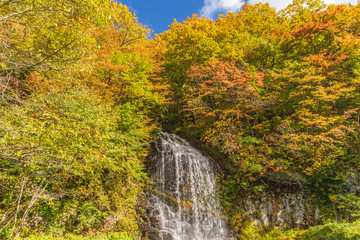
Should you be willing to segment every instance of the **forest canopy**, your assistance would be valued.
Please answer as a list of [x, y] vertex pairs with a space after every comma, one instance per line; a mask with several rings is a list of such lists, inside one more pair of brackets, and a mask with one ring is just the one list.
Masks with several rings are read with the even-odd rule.
[[[140, 234], [139, 225], [141, 221], [141, 197], [144, 190], [151, 185], [146, 173], [145, 163], [152, 137], [157, 131], [162, 130], [180, 133], [202, 144], [210, 153], [227, 159], [227, 175], [222, 178], [221, 198], [231, 225], [237, 231], [242, 225], [242, 214], [235, 209], [244, 192], [260, 191], [267, 186], [262, 180], [267, 175], [280, 172], [289, 176], [300, 174], [312, 186], [310, 190], [328, 220], [356, 221], [359, 217], [360, 196], [344, 194], [343, 187], [350, 172], [359, 172], [360, 164], [360, 5], [327, 5], [317, 0], [296, 0], [285, 9], [278, 11], [268, 4], [244, 5], [240, 12], [220, 15], [215, 21], [194, 15], [181, 23], [174, 21], [169, 30], [150, 38], [150, 32], [124, 4], [106, 0], [2, 0], [0, 7], [0, 238], [26, 237], [33, 232], [46, 232], [86, 234], [116, 231], [136, 236]], [[354, 206], [353, 211], [344, 211], [346, 204]]]

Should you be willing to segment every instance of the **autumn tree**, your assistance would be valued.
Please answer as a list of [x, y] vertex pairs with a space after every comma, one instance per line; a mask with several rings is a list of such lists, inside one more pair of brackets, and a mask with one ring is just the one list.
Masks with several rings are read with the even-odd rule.
[[278, 12], [268, 4], [244, 5], [240, 12], [221, 15], [215, 22], [202, 18], [194, 17], [182, 23], [175, 22], [170, 30], [156, 37], [156, 41], [163, 49], [158, 59], [163, 65], [162, 75], [171, 83], [171, 96], [175, 102], [170, 109], [173, 114], [171, 120], [164, 121], [164, 125], [202, 141], [216, 154], [222, 153], [231, 160], [230, 173], [225, 181], [224, 198], [235, 218], [241, 218], [238, 213], [232, 212], [244, 191], [257, 191], [267, 184], [264, 180], [279, 172], [289, 176], [299, 174], [314, 186], [309, 188], [324, 206], [329, 206], [333, 199], [344, 199], [332, 197], [331, 192], [340, 192], [350, 170], [359, 167], [359, 63], [359, 5], [327, 5], [317, 0], [296, 0], [285, 9]]
[[1, 55], [0, 59], [1, 75], [0, 85], [2, 94], [2, 99], [11, 99], [20, 97], [14, 91], [21, 87], [24, 81], [25, 75], [33, 71], [49, 69], [61, 69], [68, 68], [76, 63], [94, 43], [93, 39], [90, 35], [90, 31], [94, 26], [105, 25], [108, 21], [109, 14], [104, 0], [90, 1], [24, 1], [2, 0], [0, 8], [0, 16], [1, 34], [0, 47]]
[[356, 64], [358, 57], [357, 49], [359, 45], [359, 39], [348, 27], [355, 23], [351, 21], [344, 22], [344, 16], [352, 16], [349, 6], [340, 5], [329, 7], [326, 11], [310, 14], [308, 20], [301, 26], [294, 29], [292, 33], [293, 37], [290, 41], [295, 45], [294, 50], [299, 60], [287, 61], [286, 68], [279, 72], [272, 75], [272, 79], [278, 99], [277, 111], [281, 111], [279, 127], [280, 132], [280, 142], [292, 160], [292, 164], [302, 172], [309, 175], [318, 174], [316, 178], [319, 184], [327, 185], [319, 182], [344, 177], [345, 171], [333, 171], [341, 166], [345, 169], [352, 165], [352, 161], [348, 158], [348, 154], [352, 152], [351, 156], [356, 158], [352, 149], [348, 144], [348, 140], [354, 143], [354, 133], [358, 131], [354, 120], [358, 114], [358, 102], [359, 76]]
[[[138, 230], [137, 223], [139, 219], [135, 208], [147, 177], [144, 170], [143, 161], [147, 153], [151, 132], [155, 127], [148, 115], [162, 101], [149, 79], [153, 69], [148, 56], [141, 53], [148, 30], [138, 23], [136, 17], [124, 5], [112, 2], [92, 1], [31, 1], [27, 2], [7, 1], [3, 8], [8, 10], [8, 17], [19, 18], [14, 23], [9, 20], [9, 32], [3, 32], [12, 44], [3, 48], [4, 54], [12, 54], [15, 47], [22, 58], [18, 62], [16, 54], [2, 58], [2, 68], [8, 75], [4, 75], [3, 98], [0, 104], [0, 217], [0, 238], [24, 236], [27, 230], [35, 231], [39, 229], [46, 231], [51, 227], [56, 231], [81, 233], [95, 231], [124, 231], [135, 235]], [[20, 81], [19, 92], [15, 92], [17, 86], [12, 83], [14, 79]], [[48, 22], [43, 22], [43, 17], [50, 18]], [[14, 103], [12, 97], [21, 100]], [[10, 37], [9, 33], [16, 33]]]

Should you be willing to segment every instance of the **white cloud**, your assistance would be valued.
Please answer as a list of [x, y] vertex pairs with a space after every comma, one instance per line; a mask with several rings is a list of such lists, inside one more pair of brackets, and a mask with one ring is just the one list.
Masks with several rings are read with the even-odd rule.
[[[247, 2], [250, 4], [255, 4], [261, 2], [268, 2], [271, 4], [269, 5], [278, 9], [278, 10], [286, 8], [288, 5], [292, 3], [292, 0], [283, 0], [279, 1], [273, 0], [268, 1], [264, 0], [264, 1], [255, 0], [251, 0]], [[358, 1], [359, 0], [323, 0], [324, 3], [329, 4], [349, 4], [356, 5]]]
[[323, 1], [327, 4], [349, 4], [349, 3], [353, 5], [356, 5], [358, 2], [358, 0], [325, 0]]
[[279, 1], [273, 0], [267, 1], [249, 0], [248, 3], [251, 4], [255, 4], [261, 2], [269, 2], [269, 3], [271, 7], [275, 7], [278, 10], [285, 8], [294, 1], [290, 0], [283, 0]]
[[200, 15], [203, 16], [207, 16], [205, 17], [212, 18], [216, 12], [234, 12], [241, 9], [242, 5], [246, 2], [242, 0], [204, 0], [204, 5], [200, 11]]
[[[200, 15], [205, 16], [209, 18], [213, 18], [216, 13], [221, 12], [235, 12], [241, 9], [242, 6], [245, 2], [245, 0], [204, 0], [204, 5], [200, 11]], [[287, 7], [288, 5], [292, 3], [292, 0], [272, 0], [268, 1], [264, 0], [249, 0], [248, 3], [251, 4], [255, 4], [261, 2], [269, 2], [271, 6], [276, 8], [279, 10]], [[346, 4], [351, 3], [349, 4], [356, 5], [358, 1], [359, 0], [322, 0], [327, 4], [342, 4], [342, 3]]]

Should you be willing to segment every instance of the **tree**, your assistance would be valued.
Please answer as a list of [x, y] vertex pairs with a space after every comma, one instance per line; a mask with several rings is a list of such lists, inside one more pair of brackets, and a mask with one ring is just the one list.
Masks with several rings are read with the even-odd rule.
[[95, 26], [106, 25], [109, 14], [105, 0], [99, 0], [93, 1], [89, 0], [83, 1], [42, 1], [38, 0], [32, 1], [24, 1], [2, 0], [0, 8], [0, 24], [1, 28], [0, 53], [0, 84], [2, 95], [2, 99], [12, 99], [20, 97], [13, 91], [15, 86], [21, 87], [27, 74], [36, 70], [55, 69], [61, 70], [75, 64], [85, 54], [87, 50], [92, 48], [94, 41], [91, 37], [90, 30]]
[[[19, 86], [13, 84], [2, 88], [5, 97], [0, 103], [0, 234], [1, 238], [8, 237], [18, 237], [28, 230], [55, 228], [78, 233], [93, 231], [119, 231], [136, 232], [138, 217], [135, 207], [138, 202], [138, 195], [142, 193], [142, 187], [147, 180], [143, 164], [148, 148], [150, 133], [155, 127], [147, 115], [162, 101], [149, 79], [152, 72], [151, 62], [147, 55], [141, 53], [148, 30], [143, 28], [137, 21], [136, 17], [124, 5], [99, 1], [26, 1], [21, 3], [17, 1], [8, 1], [6, 7], [14, 11], [25, 10], [9, 17], [19, 17], [18, 21], [3, 35], [9, 37], [15, 27], [19, 29], [11, 38], [17, 48], [19, 54], [24, 54], [24, 59], [19, 59], [20, 66], [12, 64], [18, 56], [14, 54], [2, 59], [2, 70], [12, 73], [3, 82], [19, 80]], [[2, 49], [7, 54], [11, 54], [15, 46], [11, 45]], [[53, 18], [47, 22], [41, 21], [44, 16]], [[8, 101], [17, 96], [19, 102]], [[35, 217], [42, 221], [34, 221]], [[101, 3], [105, 3], [95, 9]]]

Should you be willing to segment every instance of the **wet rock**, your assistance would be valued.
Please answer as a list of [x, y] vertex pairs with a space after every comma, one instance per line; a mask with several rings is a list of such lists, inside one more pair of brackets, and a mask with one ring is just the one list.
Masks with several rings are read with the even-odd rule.
[[[220, 203], [216, 197], [216, 185], [215, 176], [219, 168], [212, 160], [208, 158], [192, 147], [184, 140], [175, 135], [164, 133], [159, 133], [159, 137], [153, 147], [153, 151], [148, 160], [149, 175], [154, 183], [152, 189], [148, 189], [147, 218], [146, 234], [148, 238], [159, 240], [189, 239], [194, 240], [212, 239], [225, 240], [232, 238], [225, 219], [222, 213], [222, 208]], [[248, 207], [256, 209], [254, 204], [250, 201]]]

